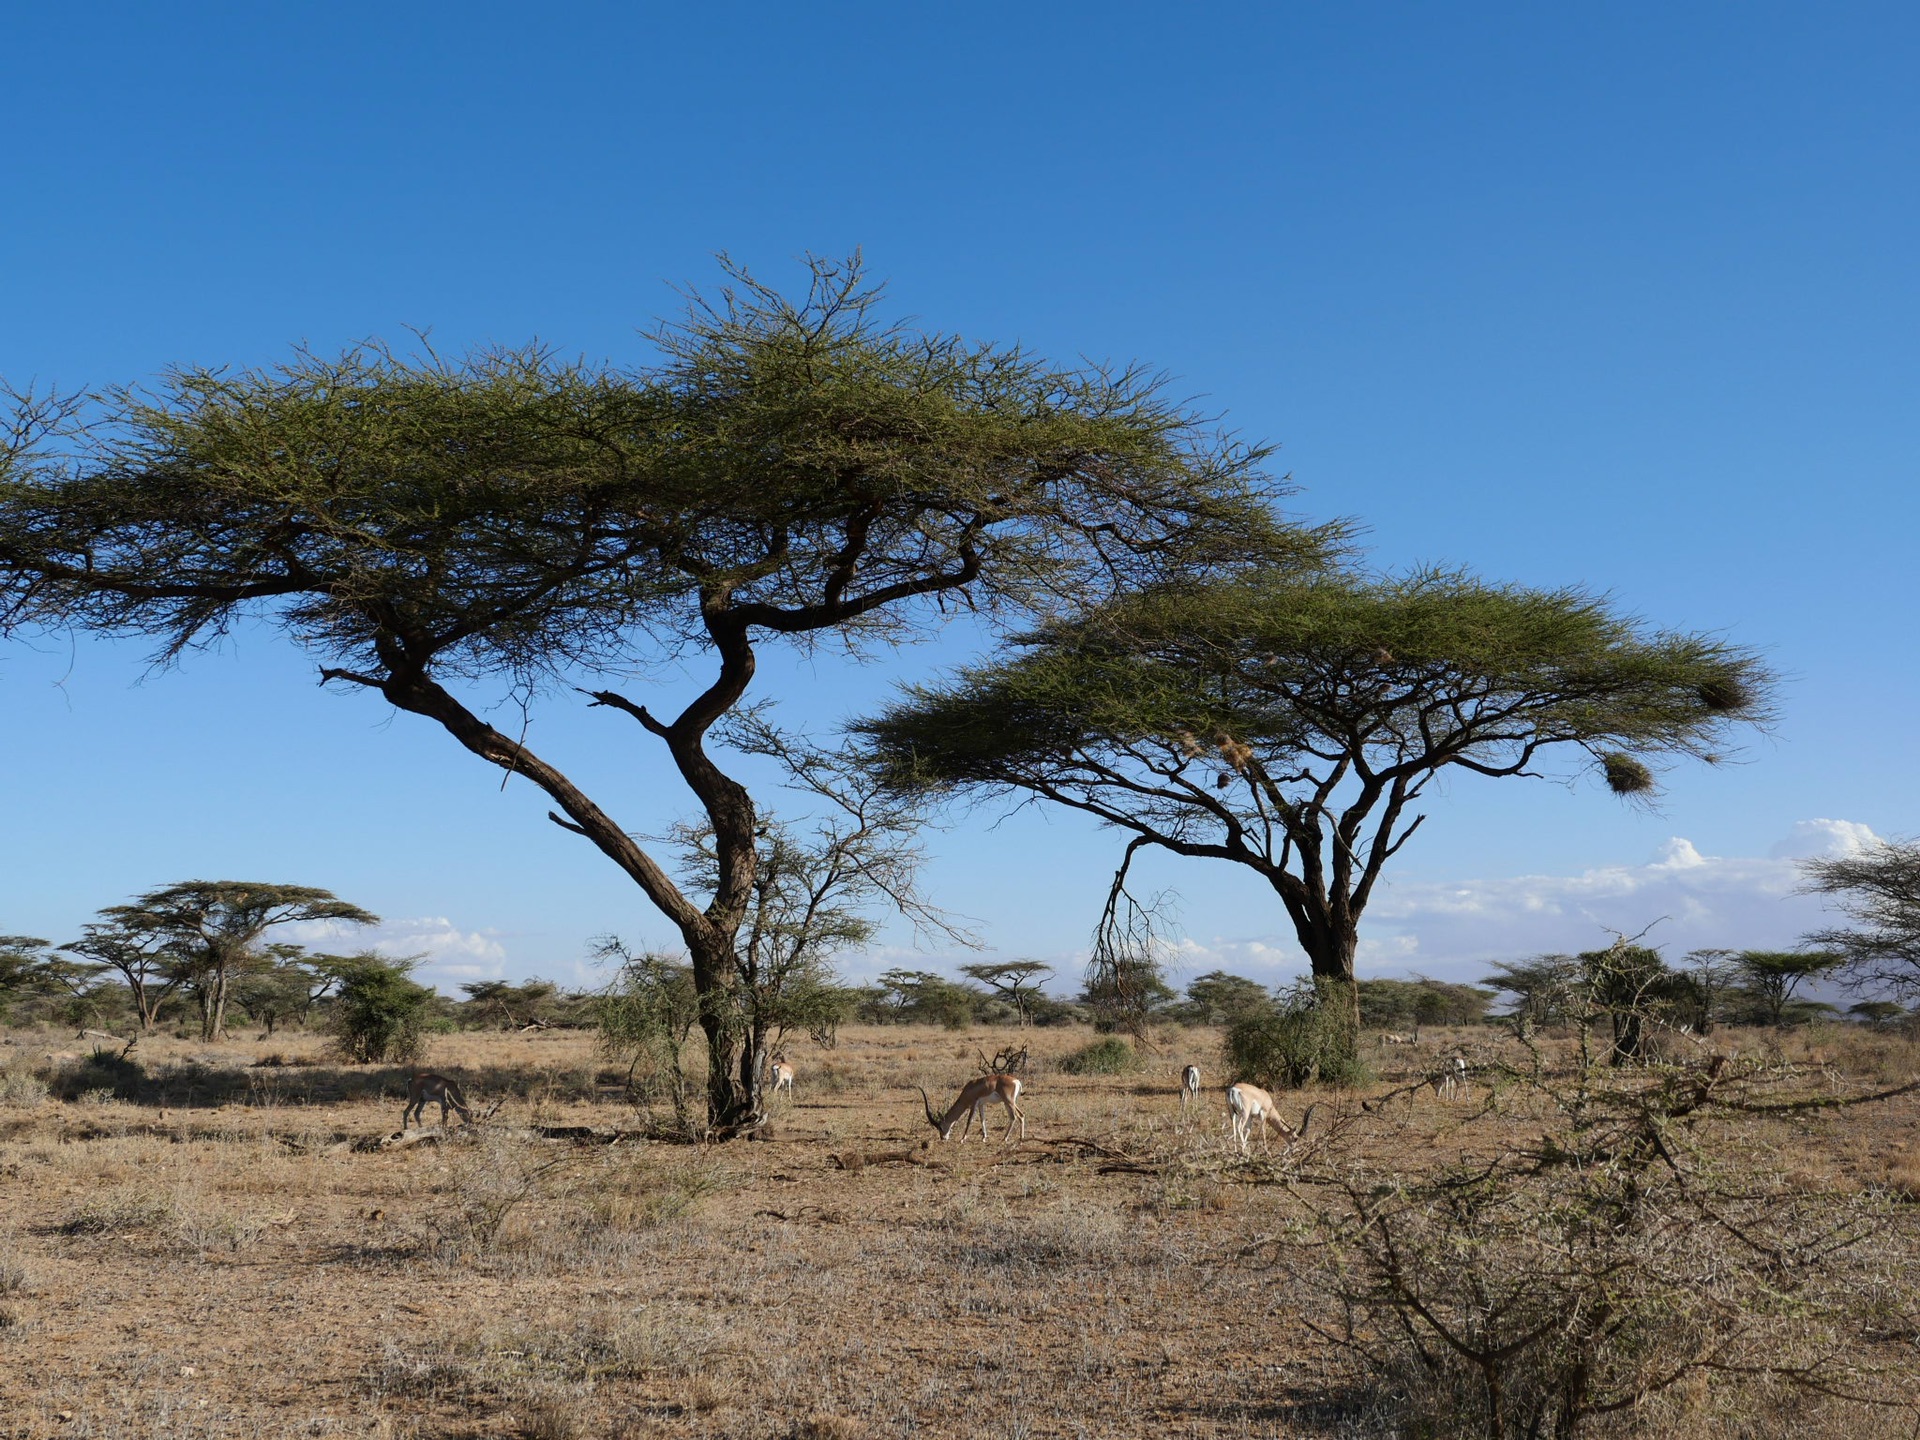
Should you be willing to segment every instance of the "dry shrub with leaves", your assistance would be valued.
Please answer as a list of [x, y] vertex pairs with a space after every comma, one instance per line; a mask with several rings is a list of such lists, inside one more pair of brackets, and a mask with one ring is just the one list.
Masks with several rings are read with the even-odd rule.
[[1704, 1379], [1724, 1410], [1777, 1413], [1783, 1397], [1834, 1400], [1911, 1415], [1917, 1392], [1910, 1351], [1920, 1320], [1889, 1240], [1904, 1218], [1893, 1196], [1791, 1182], [1779, 1162], [1777, 1130], [1807, 1116], [1910, 1092], [1848, 1092], [1792, 1064], [1737, 1063], [1720, 1054], [1689, 1064], [1602, 1070], [1583, 1044], [1571, 1068], [1554, 1069], [1536, 1048], [1529, 1066], [1500, 1066], [1481, 1118], [1524, 1116], [1540, 1125], [1537, 1142], [1465, 1152], [1422, 1174], [1344, 1153], [1294, 1177], [1311, 1216], [1286, 1259], [1323, 1301], [1309, 1327], [1364, 1357], [1368, 1373], [1354, 1402], [1411, 1435], [1562, 1439], [1592, 1430], [1644, 1433], [1648, 1416], [1699, 1405]]

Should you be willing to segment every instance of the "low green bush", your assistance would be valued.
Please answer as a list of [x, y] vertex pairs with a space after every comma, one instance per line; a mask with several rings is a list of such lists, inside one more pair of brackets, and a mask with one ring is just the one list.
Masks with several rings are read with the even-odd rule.
[[1059, 1068], [1066, 1073], [1077, 1075], [1115, 1075], [1131, 1073], [1141, 1068], [1139, 1056], [1128, 1042], [1116, 1036], [1109, 1036], [1093, 1042], [1059, 1061]]
[[1271, 1011], [1249, 1011], [1232, 1024], [1227, 1034], [1227, 1052], [1233, 1076], [1270, 1090], [1298, 1088], [1316, 1081], [1338, 1087], [1364, 1084], [1372, 1075], [1357, 1049], [1357, 1029], [1352, 1005], [1342, 986], [1304, 982], [1280, 998]]

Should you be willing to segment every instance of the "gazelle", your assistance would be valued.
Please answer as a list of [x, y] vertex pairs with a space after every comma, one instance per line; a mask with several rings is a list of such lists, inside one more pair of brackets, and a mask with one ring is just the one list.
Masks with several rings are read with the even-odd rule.
[[1268, 1125], [1275, 1127], [1290, 1141], [1300, 1133], [1278, 1118], [1272, 1096], [1262, 1089], [1244, 1082], [1229, 1086], [1227, 1093], [1230, 1121], [1235, 1139], [1244, 1153], [1249, 1152], [1252, 1132], [1257, 1127], [1265, 1149]]
[[1434, 1075], [1428, 1080], [1437, 1097], [1445, 1101], [1451, 1101], [1466, 1089], [1468, 1071], [1463, 1057], [1455, 1055]]
[[1393, 1032], [1382, 1032], [1381, 1038], [1383, 1045], [1401, 1046], [1418, 1044], [1417, 1036]]
[[1180, 1098], [1183, 1112], [1191, 1103], [1197, 1102], [1201, 1087], [1201, 1075], [1198, 1065], [1188, 1064], [1182, 1071]]
[[795, 1072], [794, 1067], [783, 1059], [774, 1059], [769, 1066], [770, 1094], [779, 1092], [783, 1087], [791, 1097]]
[[446, 1127], [449, 1109], [457, 1110], [468, 1124], [473, 1123], [474, 1117], [457, 1083], [447, 1077], [434, 1073], [416, 1073], [411, 1077], [407, 1105], [403, 1112], [403, 1132], [410, 1119], [416, 1119], [424, 1127], [424, 1105], [430, 1101], [438, 1101], [442, 1111], [441, 1126]]
[[1025, 1115], [1016, 1102], [1023, 1086], [1019, 1078], [1003, 1074], [991, 1074], [975, 1078], [963, 1087], [951, 1108], [942, 1116], [935, 1115], [925, 1089], [920, 1087], [928, 1121], [944, 1140], [950, 1139], [955, 1124], [965, 1115], [961, 1136], [963, 1142], [975, 1118], [979, 1118], [983, 1141], [988, 1139], [984, 1109], [989, 1101], [997, 1099], [1004, 1105], [1009, 1115], [1008, 1128], [1002, 1143], [1011, 1139], [1017, 1121], [1022, 1139], [1026, 1135]]

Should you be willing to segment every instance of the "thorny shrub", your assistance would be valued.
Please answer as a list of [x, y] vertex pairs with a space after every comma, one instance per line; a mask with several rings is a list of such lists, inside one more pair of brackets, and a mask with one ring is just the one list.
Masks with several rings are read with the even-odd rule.
[[1250, 1009], [1232, 1022], [1227, 1033], [1227, 1054], [1232, 1075], [1270, 1090], [1298, 1088], [1316, 1081], [1335, 1086], [1358, 1085], [1371, 1078], [1365, 1062], [1357, 1055], [1355, 1026], [1350, 997], [1341, 986], [1323, 981], [1303, 982], [1278, 999], [1272, 1008]]
[[1688, 1393], [1684, 1380], [1893, 1405], [1913, 1403], [1911, 1364], [1873, 1345], [1920, 1336], [1920, 1309], [1882, 1249], [1899, 1212], [1893, 1197], [1810, 1190], [1769, 1166], [1765, 1127], [1890, 1094], [1848, 1094], [1794, 1066], [1711, 1056], [1689, 1064], [1603, 1070], [1584, 1044], [1572, 1071], [1552, 1069], [1537, 1049], [1527, 1066], [1488, 1066], [1496, 1085], [1471, 1127], [1507, 1111], [1540, 1121], [1539, 1140], [1521, 1147], [1498, 1146], [1411, 1179], [1367, 1158], [1304, 1164], [1291, 1181], [1312, 1217], [1285, 1259], [1323, 1299], [1320, 1333], [1364, 1358], [1369, 1371], [1363, 1408], [1388, 1414], [1403, 1435], [1564, 1440], [1616, 1418], [1629, 1428]]

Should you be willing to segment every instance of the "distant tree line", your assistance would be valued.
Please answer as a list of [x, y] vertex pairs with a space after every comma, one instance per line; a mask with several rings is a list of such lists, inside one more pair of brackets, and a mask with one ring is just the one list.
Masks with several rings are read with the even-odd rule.
[[598, 1024], [600, 997], [541, 980], [476, 982], [461, 986], [465, 999], [453, 1000], [410, 978], [421, 957], [394, 957], [367, 950], [344, 954], [314, 951], [274, 936], [290, 923], [324, 921], [367, 926], [379, 918], [319, 888], [258, 882], [196, 880], [156, 889], [124, 904], [105, 907], [77, 939], [58, 944], [32, 935], [0, 935], [0, 1024], [94, 1029], [128, 1038], [163, 1033], [218, 1042], [241, 1023], [268, 1037], [290, 1027], [332, 1034], [348, 1059], [403, 1060], [418, 1054], [423, 1036], [436, 1030], [584, 1026]]

